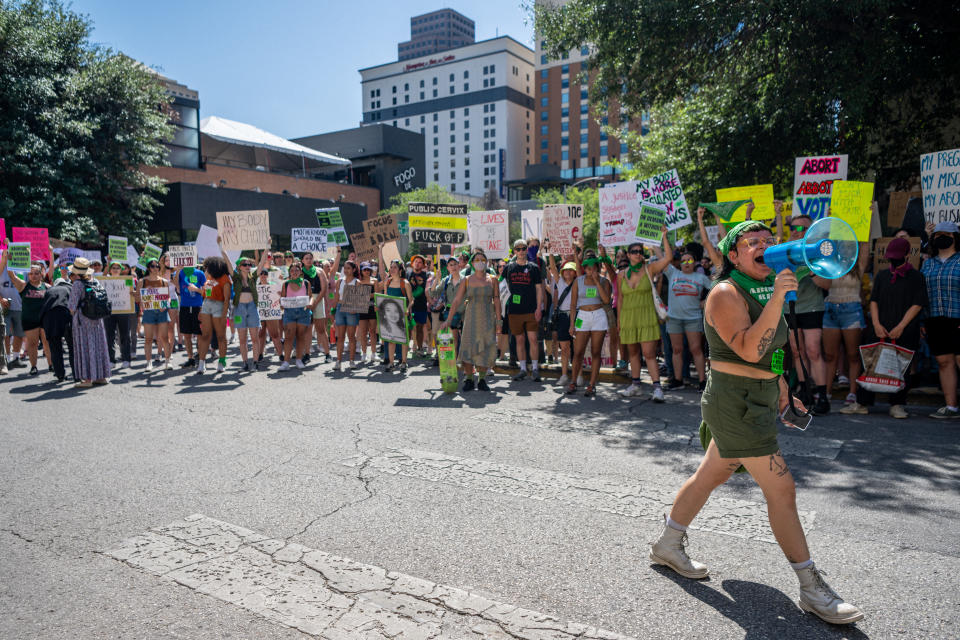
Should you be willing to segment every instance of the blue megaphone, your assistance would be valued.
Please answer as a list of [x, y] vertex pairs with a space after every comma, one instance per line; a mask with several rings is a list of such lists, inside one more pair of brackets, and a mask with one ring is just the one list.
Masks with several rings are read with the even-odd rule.
[[[795, 270], [800, 267], [807, 266], [813, 274], [826, 279], [837, 279], [847, 274], [856, 263], [859, 251], [859, 243], [851, 226], [840, 218], [826, 217], [814, 223], [807, 231], [804, 238], [772, 246], [764, 251], [764, 261], [776, 274], [785, 269]], [[788, 292], [785, 297], [786, 302], [796, 301], [796, 292]]]

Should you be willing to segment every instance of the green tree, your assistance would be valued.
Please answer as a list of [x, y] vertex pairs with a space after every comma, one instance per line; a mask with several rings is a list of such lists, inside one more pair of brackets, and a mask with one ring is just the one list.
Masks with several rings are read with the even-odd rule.
[[534, 10], [536, 28], [553, 57], [587, 42], [593, 47], [589, 67], [596, 73], [590, 99], [600, 112], [608, 98], [616, 97], [634, 117], [647, 111], [651, 117], [649, 136], [627, 136], [631, 160], [649, 173], [677, 167], [686, 192], [711, 200], [716, 187], [772, 182], [779, 194], [791, 190], [794, 157], [835, 152], [850, 154], [851, 178], [875, 176], [883, 184], [904, 184], [919, 173], [919, 154], [957, 146], [960, 139], [960, 65], [956, 64], [955, 41], [960, 29], [960, 4], [948, 1], [890, 0], [838, 3], [831, 0], [711, 1], [695, 4], [663, 0], [572, 0], [560, 8], [538, 2]]
[[580, 204], [584, 206], [583, 231], [584, 247], [597, 247], [597, 241], [599, 218], [599, 203], [597, 187], [569, 187], [565, 190], [558, 188], [540, 189], [532, 195], [541, 207], [548, 204], [566, 203], [571, 204]]
[[70, 11], [58, 1], [26, 0], [0, 3], [0, 215], [12, 226], [47, 226], [52, 235], [98, 245], [106, 234], [126, 235], [135, 244], [147, 240], [147, 224], [166, 189], [161, 180], [141, 173], [141, 165], [165, 165], [163, 140], [169, 140], [174, 132], [168, 122], [168, 98], [156, 75], [135, 61], [90, 42], [91, 22]]

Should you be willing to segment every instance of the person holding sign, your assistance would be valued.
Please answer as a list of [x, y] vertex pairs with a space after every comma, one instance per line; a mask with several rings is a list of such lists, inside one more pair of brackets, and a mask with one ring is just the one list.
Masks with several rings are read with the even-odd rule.
[[179, 340], [182, 349], [182, 337], [179, 332], [179, 311], [181, 304], [177, 283], [177, 278], [179, 270], [171, 268], [170, 263], [170, 253], [164, 253], [160, 259], [160, 276], [169, 282], [169, 289], [170, 301], [168, 307], [168, 312], [170, 320], [167, 331], [167, 339], [170, 345], [171, 355], [175, 350]]
[[922, 264], [922, 273], [925, 279], [929, 301], [925, 323], [927, 338], [931, 353], [937, 360], [940, 381], [947, 403], [929, 416], [938, 419], [959, 419], [960, 415], [957, 398], [957, 369], [960, 356], [960, 229], [955, 221], [943, 221], [936, 224], [932, 231], [930, 246], [931, 257]]
[[[392, 260], [390, 264], [387, 278], [381, 282], [381, 292], [392, 297], [403, 297], [407, 298], [406, 316], [399, 320], [406, 326], [413, 303], [413, 297], [412, 288], [409, 281], [404, 277], [405, 271], [403, 263], [398, 260]], [[402, 344], [395, 343], [391, 344], [384, 339], [385, 359], [384, 371], [389, 372], [397, 365], [396, 360], [400, 358], [399, 370], [404, 373], [407, 369], [407, 359], [409, 347], [409, 340], [405, 339]], [[380, 251], [380, 264], [384, 264], [383, 254], [381, 246]]]
[[777, 442], [777, 415], [785, 415], [791, 402], [781, 363], [788, 330], [783, 311], [786, 293], [797, 289], [796, 275], [787, 268], [775, 276], [763, 260], [765, 250], [777, 243], [769, 228], [758, 221], [746, 221], [736, 225], [718, 245], [725, 262], [719, 279], [708, 296], [705, 312], [705, 330], [713, 364], [701, 401], [703, 420], [700, 429], [706, 452], [696, 472], [683, 484], [665, 521], [660, 537], [651, 545], [650, 558], [656, 564], [668, 566], [686, 578], [699, 579], [707, 577], [708, 567], [689, 558], [684, 547], [688, 527], [717, 487], [727, 481], [736, 469], [744, 467], [761, 488], [766, 499], [770, 525], [776, 539], [795, 572], [800, 583], [800, 607], [830, 623], [845, 624], [863, 619], [863, 613], [856, 607], [845, 602], [829, 587], [812, 560], [797, 510], [794, 481]]
[[[318, 267], [314, 263], [314, 255], [308, 251], [302, 255], [302, 267], [304, 276], [310, 283], [312, 293], [314, 297], [314, 304], [311, 309], [314, 333], [315, 333], [318, 346], [322, 349], [325, 355], [325, 363], [330, 361], [330, 347], [327, 329], [326, 314], [326, 299], [328, 288], [328, 277], [322, 266]], [[310, 349], [308, 349], [304, 360], [307, 362], [310, 356]], [[313, 339], [311, 333], [311, 344]], [[336, 252], [339, 253], [339, 246]]]
[[664, 270], [674, 257], [665, 226], [662, 231], [663, 256], [650, 264], [644, 259], [643, 244], [633, 243], [627, 248], [629, 266], [618, 274], [620, 298], [618, 307], [621, 343], [628, 346], [632, 384], [618, 393], [623, 397], [636, 397], [642, 394], [640, 385], [641, 355], [646, 364], [653, 386], [652, 399], [656, 402], [665, 402], [660, 380], [657, 353], [661, 338], [654, 296], [653, 276]]
[[596, 384], [599, 377], [604, 339], [609, 328], [607, 315], [604, 306], [611, 303], [612, 289], [610, 282], [600, 274], [600, 265], [605, 263], [591, 250], [585, 250], [582, 265], [584, 272], [573, 283], [570, 295], [571, 309], [576, 309], [576, 316], [570, 319], [569, 333], [574, 335], [573, 369], [570, 382], [566, 390], [566, 394], [575, 394], [577, 389], [576, 381], [580, 374], [587, 342], [591, 344], [592, 363], [589, 382], [584, 392], [584, 396], [594, 396]]
[[[20, 316], [24, 335], [24, 343], [30, 363], [29, 375], [34, 376], [39, 374], [37, 367], [39, 344], [42, 338], [42, 324], [40, 315], [44, 296], [50, 285], [43, 280], [43, 264], [39, 262], [31, 265], [25, 281], [10, 269], [6, 271], [14, 288], [18, 293], [18, 300], [21, 305], [22, 312]], [[0, 260], [0, 274], [7, 269], [9, 257], [9, 249], [5, 249]], [[46, 358], [50, 350], [45, 348], [44, 353]]]
[[[259, 355], [258, 362], [263, 360], [266, 348], [267, 340], [271, 340], [274, 346], [275, 353], [282, 357], [283, 352], [281, 320], [274, 318], [268, 319], [261, 316], [261, 328], [255, 338], [258, 343], [260, 356]], [[265, 288], [280, 285], [271, 279], [272, 272], [267, 268], [261, 268], [257, 284], [259, 288], [258, 293], [258, 306], [266, 301], [264, 290]]]
[[336, 310], [335, 317], [335, 323], [337, 335], [337, 361], [334, 367], [334, 371], [341, 371], [345, 339], [349, 336], [349, 368], [354, 369], [357, 365], [354, 360], [357, 328], [359, 324], [359, 313], [344, 307], [343, 302], [349, 286], [349, 294], [355, 293], [354, 287], [360, 286], [358, 278], [359, 272], [356, 262], [348, 259], [343, 265], [343, 276], [336, 291], [333, 305]]
[[198, 341], [197, 374], [202, 375], [205, 371], [205, 361], [214, 331], [217, 337], [219, 354], [217, 373], [223, 372], [226, 366], [226, 354], [228, 343], [226, 337], [226, 302], [232, 298], [232, 287], [229, 272], [228, 262], [220, 256], [209, 256], [204, 259], [203, 266], [205, 281], [203, 287], [203, 301], [199, 315], [201, 331], [201, 335]]
[[141, 321], [144, 329], [144, 347], [145, 359], [147, 363], [145, 371], [150, 374], [154, 369], [152, 355], [153, 339], [157, 341], [158, 349], [163, 355], [165, 361], [164, 368], [168, 370], [174, 368], [171, 361], [172, 351], [172, 346], [168, 338], [168, 326], [170, 321], [168, 316], [169, 302], [169, 281], [160, 276], [160, 262], [156, 259], [150, 259], [147, 264], [147, 275], [141, 280], [135, 294], [136, 299], [143, 309]]
[[179, 331], [182, 341], [185, 337], [185, 346], [187, 359], [182, 368], [196, 367], [197, 363], [194, 353], [194, 337], [202, 335], [199, 317], [204, 300], [203, 293], [206, 277], [201, 269], [193, 267], [185, 267], [179, 270], [177, 278], [181, 304], [179, 312]]
[[[238, 262], [239, 269], [234, 269], [225, 252], [222, 253], [232, 277], [232, 296], [231, 300], [233, 327], [238, 333], [242, 362], [241, 370], [251, 372], [256, 371], [260, 353], [260, 342], [257, 338], [261, 326], [258, 308], [258, 294], [256, 284], [256, 273], [265, 266], [271, 240], [268, 235], [267, 246], [261, 256], [259, 265], [249, 258], [241, 258]], [[253, 349], [253, 361], [249, 362], [247, 339], [249, 334]]]
[[[497, 353], [497, 325], [501, 316], [500, 309], [499, 284], [496, 278], [487, 273], [487, 259], [483, 252], [477, 250], [471, 257], [472, 273], [458, 286], [440, 328], [444, 330], [453, 324], [455, 314], [450, 310], [463, 309], [463, 326], [458, 359], [463, 368], [464, 373], [463, 392], [474, 389], [474, 369], [478, 369], [479, 379], [476, 388], [481, 391], [490, 391], [486, 379], [487, 372], [494, 364]], [[451, 274], [458, 273], [456, 267], [451, 267]]]
[[683, 387], [682, 373], [684, 337], [686, 337], [691, 355], [694, 361], [700, 384], [698, 388], [702, 391], [706, 384], [705, 357], [703, 351], [703, 324], [702, 303], [711, 286], [711, 281], [706, 275], [695, 271], [696, 260], [690, 252], [684, 252], [681, 257], [681, 266], [679, 270], [670, 263], [663, 272], [669, 284], [668, 305], [668, 313], [666, 328], [671, 342], [674, 377], [668, 384], [668, 390]]
[[[113, 313], [104, 320], [110, 359], [111, 364], [117, 364], [116, 351], [116, 340], [119, 336], [120, 356], [120, 364], [115, 369], [129, 368], [131, 360], [131, 322], [135, 328], [136, 323], [135, 306], [127, 313]], [[121, 277], [124, 265], [116, 261], [112, 261], [108, 268], [108, 272], [111, 277]], [[129, 279], [131, 292], [137, 290], [136, 279], [131, 275]]]
[[281, 305], [284, 309], [283, 317], [284, 337], [284, 349], [283, 362], [280, 367], [279, 371], [286, 371], [290, 369], [290, 359], [295, 342], [296, 344], [296, 367], [302, 371], [305, 367], [303, 357], [309, 350], [311, 343], [312, 318], [313, 296], [311, 289], [310, 282], [303, 277], [302, 263], [295, 261], [288, 266], [289, 277], [284, 283], [281, 290]]
[[[367, 262], [360, 264], [360, 276], [359, 285], [368, 287], [369, 292], [369, 304], [367, 310], [358, 314], [358, 341], [361, 353], [361, 363], [368, 363], [373, 364], [375, 360], [377, 338], [378, 334], [377, 330], [376, 311], [374, 304], [374, 294], [377, 284], [377, 279], [372, 277], [375, 266]], [[366, 354], [369, 346], [369, 356]]]

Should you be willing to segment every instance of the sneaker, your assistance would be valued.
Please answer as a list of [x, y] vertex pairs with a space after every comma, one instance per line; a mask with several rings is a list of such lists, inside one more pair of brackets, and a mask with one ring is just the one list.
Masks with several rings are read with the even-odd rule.
[[675, 379], [671, 379], [667, 385], [667, 389], [670, 390], [676, 389], [684, 387], [684, 382], [680, 380]]
[[145, 370], [145, 372], [150, 373], [154, 370], [154, 365], [152, 360], [148, 361]]
[[188, 368], [195, 367], [196, 365], [196, 359], [194, 358], [189, 358], [185, 363], [181, 365], [181, 368]]
[[695, 579], [704, 579], [710, 574], [707, 566], [691, 559], [686, 552], [685, 547], [688, 540], [687, 532], [677, 530], [666, 524], [666, 517], [664, 517], [663, 529], [657, 541], [652, 543], [649, 558], [654, 564], [667, 566], [686, 578]]
[[402, 362], [399, 366], [399, 371], [400, 369], [401, 373], [405, 373], [407, 371], [408, 367], [408, 363], [406, 362]]
[[334, 365], [333, 370], [334, 371], [340, 372], [342, 369], [342, 365], [341, 361], [338, 360]]
[[562, 387], [566, 386], [569, 382], [569, 376], [565, 375], [562, 375], [557, 381], [557, 386]]
[[837, 378], [836, 386], [841, 387], [847, 387], [850, 385], [850, 381], [848, 377], [840, 374]]
[[349, 368], [351, 369], [355, 369], [359, 368], [360, 364], [359, 361], [353, 360], [352, 359], [349, 363]]
[[284, 361], [280, 366], [278, 370], [281, 371], [287, 371], [291, 368], [289, 362], [285, 361]]
[[29, 374], [31, 376], [35, 376], [39, 374], [39, 372], [36, 366], [32, 366], [30, 369]]
[[173, 370], [173, 365], [171, 361], [170, 360], [166, 360], [164, 367], [165, 370]]
[[799, 607], [805, 611], [812, 613], [827, 622], [833, 624], [848, 624], [862, 620], [864, 616], [863, 612], [855, 606], [845, 602], [839, 596], [823, 579], [823, 573], [812, 564], [808, 567], [796, 571], [800, 586]]
[[663, 403], [665, 400], [663, 391], [660, 386], [656, 386], [653, 391], [652, 398], [655, 403]]
[[579, 386], [583, 386], [584, 384], [584, 378], [582, 374], [579, 374], [576, 379], [576, 385]]
[[514, 381], [520, 381], [524, 380], [527, 376], [527, 372], [524, 370], [522, 370], [517, 374], [512, 377], [513, 382]]
[[539, 371], [539, 369], [533, 369], [532, 374], [531, 380], [534, 382], [539, 382], [541, 381], [541, 377]]
[[848, 393], [844, 401], [847, 404], [855, 403], [857, 402], [856, 395], [855, 393]]
[[591, 384], [586, 387], [586, 388], [583, 395], [586, 397], [591, 397], [595, 396], [595, 386]]
[[0, 362], [0, 375], [8, 375], [8, 370], [5, 362]]
[[813, 404], [812, 414], [820, 416], [830, 414], [831, 407], [829, 399], [825, 394], [816, 398]]
[[389, 372], [393, 370], [394, 366], [392, 363], [386, 362], [388, 363], [384, 363], [384, 369], [383, 367], [384, 372]]
[[937, 410], [936, 412], [929, 414], [929, 417], [937, 419], [955, 419], [960, 418], [960, 411], [944, 406]]
[[306, 367], [305, 366], [303, 359], [297, 359], [295, 362], [297, 369], [302, 370]]
[[19, 357], [15, 357], [8, 361], [7, 365], [8, 369], [12, 369], [24, 367], [27, 365], [20, 361]]
[[327, 364], [331, 361], [331, 354], [329, 353], [325, 353], [324, 356], [324, 363]]
[[303, 364], [305, 364], [309, 363], [311, 357], [309, 353], [307, 353], [301, 359]]
[[482, 391], [489, 391], [490, 389], [486, 381], [485, 376], [479, 379], [477, 386], [477, 390]]
[[889, 411], [889, 415], [894, 418], [899, 419], [905, 419], [909, 417], [908, 413], [903, 405], [892, 405]]
[[217, 364], [216, 373], [220, 373], [224, 372], [225, 368], [225, 364], [222, 360], [218, 360]]
[[628, 387], [617, 392], [619, 395], [626, 398], [631, 397], [638, 397], [642, 395], [642, 387], [638, 384], [633, 384], [631, 383]]
[[566, 395], [572, 395], [576, 393], [577, 389], [577, 385], [573, 383], [570, 383], [567, 387], [565, 391]]
[[462, 392], [468, 392], [474, 390], [474, 381], [472, 377], [467, 377], [464, 381], [462, 387]]
[[256, 360], [253, 360], [250, 364], [249, 369], [252, 373], [259, 370], [258, 362], [260, 361]]
[[867, 415], [869, 412], [867, 407], [859, 404], [855, 401], [851, 403], [846, 405], [838, 411], [840, 414], [849, 415]]
[[200, 375], [204, 374], [205, 370], [205, 361], [203, 360], [199, 360], [197, 364], [196, 375]]

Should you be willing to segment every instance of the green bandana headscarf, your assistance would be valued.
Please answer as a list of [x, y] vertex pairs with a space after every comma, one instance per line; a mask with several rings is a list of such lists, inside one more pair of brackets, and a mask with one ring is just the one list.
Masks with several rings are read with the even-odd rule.
[[748, 220], [738, 224], [728, 231], [724, 238], [719, 241], [717, 247], [721, 255], [726, 256], [734, 247], [736, 243], [743, 234], [751, 232], [765, 230], [772, 233], [769, 227], [761, 222], [753, 220]]

